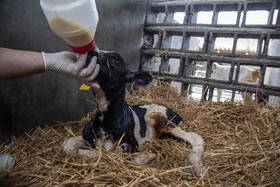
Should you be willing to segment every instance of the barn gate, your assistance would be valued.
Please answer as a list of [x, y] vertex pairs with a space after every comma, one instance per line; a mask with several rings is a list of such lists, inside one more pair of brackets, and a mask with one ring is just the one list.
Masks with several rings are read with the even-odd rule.
[[[277, 77], [280, 83], [280, 75], [276, 75], [270, 72], [280, 72], [280, 49], [274, 49], [272, 42], [277, 43], [280, 47], [280, 2], [276, 0], [229, 1], [209, 1], [205, 2], [191, 1], [174, 1], [168, 0], [164, 1], [150, 0], [147, 5], [147, 14], [144, 29], [144, 41], [141, 52], [141, 58], [139, 70], [151, 72], [154, 76], [167, 81], [171, 81], [171, 85], [175, 86], [182, 95], [205, 101], [217, 100], [217, 95], [220, 89], [224, 89], [222, 99], [241, 100], [240, 94], [243, 92], [253, 94], [255, 100], [260, 101], [268, 100], [268, 96], [280, 96], [280, 84], [270, 84], [268, 80]], [[220, 78], [215, 77], [213, 73], [217, 64], [229, 68], [226, 77]], [[242, 79], [243, 74], [242, 69], [252, 69], [256, 70], [257, 74], [250, 74], [252, 81]], [[219, 47], [224, 44], [225, 47]]]

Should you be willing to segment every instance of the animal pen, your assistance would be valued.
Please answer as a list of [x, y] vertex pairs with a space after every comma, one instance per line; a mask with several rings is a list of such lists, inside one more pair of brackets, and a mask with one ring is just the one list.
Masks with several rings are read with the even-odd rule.
[[[149, 4], [145, 26], [144, 46], [142, 52], [142, 60], [140, 66], [140, 70], [152, 70], [155, 75], [164, 76], [164, 80], [171, 80], [178, 83], [180, 93], [191, 95], [198, 90], [193, 88], [199, 87], [199, 93], [202, 101], [212, 101], [215, 89], [225, 89], [229, 91], [232, 100], [236, 99], [236, 93], [242, 91], [256, 94], [256, 100], [267, 99], [269, 95], [280, 96], [279, 87], [267, 85], [264, 80], [268, 68], [280, 68], [279, 59], [279, 50], [277, 54], [269, 53], [272, 41], [279, 43], [280, 39], [279, 26], [279, 2], [275, 1], [266, 1], [232, 2], [228, 1], [216, 3], [194, 3], [167, 1], [154, 2]], [[241, 67], [253, 67], [259, 71], [258, 82], [243, 82], [239, 81], [239, 74]], [[225, 80], [217, 79], [213, 79], [211, 74], [214, 61], [230, 67], [230, 71]], [[257, 21], [254, 23], [248, 21], [253, 12], [257, 14], [260, 12], [265, 12], [265, 22], [261, 23]], [[242, 50], [242, 42], [249, 42], [254, 45], [254, 49], [247, 47]], [[229, 43], [227, 49], [219, 48], [218, 43]], [[176, 15], [181, 15], [181, 21], [174, 19]], [[230, 19], [224, 21], [222, 18], [229, 15]], [[171, 71], [171, 66], [175, 66], [173, 71]], [[203, 74], [199, 74], [202, 70]]]
[[[58, 123], [52, 126], [39, 127], [18, 137], [13, 137], [10, 143], [0, 145], [0, 153], [9, 153], [15, 158], [15, 165], [11, 170], [0, 174], [0, 184], [8, 186], [161, 186], [280, 186], [280, 107], [267, 106], [269, 97], [280, 97], [280, 86], [276, 84], [269, 84], [269, 74], [274, 71], [278, 72], [280, 65], [280, 50], [273, 51], [271, 43], [280, 43], [280, 3], [276, 0], [253, 0], [251, 1], [209, 1], [205, 2], [171, 1], [148, 1], [141, 58], [139, 70], [152, 73], [157, 82], [146, 87], [128, 88], [126, 98], [127, 102], [132, 105], [161, 104], [177, 112], [183, 118], [184, 122], [180, 127], [189, 132], [195, 132], [204, 138], [205, 148], [202, 159], [206, 168], [201, 177], [194, 176], [186, 162], [188, 154], [192, 151], [190, 145], [177, 139], [166, 137], [149, 142], [140, 148], [140, 152], [147, 150], [156, 153], [156, 159], [147, 165], [140, 165], [131, 161], [141, 153], [132, 154], [109, 150], [99, 147], [100, 153], [96, 158], [86, 158], [73, 154], [66, 153], [62, 148], [63, 143], [69, 138], [81, 135], [83, 127], [95, 115], [96, 111], [88, 113], [81, 120], [64, 123]], [[255, 81], [244, 81], [239, 78], [244, 68], [248, 69], [252, 68], [257, 72]], [[229, 68], [225, 79], [213, 76], [217, 64]], [[254, 16], [253, 12], [264, 13], [266, 22], [249, 23], [249, 16]], [[253, 94], [255, 102], [243, 102], [241, 96], [243, 92]], [[217, 100], [219, 89], [225, 90], [221, 95], [223, 102], [212, 102]], [[224, 23], [221, 18], [229, 13], [232, 20]], [[217, 43], [227, 43], [230, 48], [220, 47]], [[280, 81], [280, 76], [274, 74], [273, 77]], [[253, 48], [247, 46], [248, 42]]]

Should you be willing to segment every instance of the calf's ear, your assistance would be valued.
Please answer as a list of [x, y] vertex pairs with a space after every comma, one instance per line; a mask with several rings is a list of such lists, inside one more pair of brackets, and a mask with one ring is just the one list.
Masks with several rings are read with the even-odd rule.
[[134, 72], [136, 73], [131, 73], [125, 78], [127, 78], [126, 81], [127, 82], [135, 81], [137, 85], [144, 86], [148, 85], [153, 79], [153, 78], [149, 73], [143, 72]]

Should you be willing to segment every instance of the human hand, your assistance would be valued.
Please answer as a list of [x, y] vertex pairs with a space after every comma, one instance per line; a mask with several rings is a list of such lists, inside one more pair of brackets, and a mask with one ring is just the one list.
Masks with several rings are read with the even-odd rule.
[[60, 73], [70, 77], [81, 81], [85, 84], [91, 87], [95, 85], [94, 80], [98, 74], [98, 73], [100, 69], [100, 65], [96, 63], [97, 59], [96, 57], [93, 57], [87, 67], [85, 67], [86, 63], [87, 54], [76, 54], [71, 52], [63, 51], [64, 52], [52, 53], [46, 53], [42, 52], [42, 55], [44, 59], [46, 72], [47, 71], [52, 71]]

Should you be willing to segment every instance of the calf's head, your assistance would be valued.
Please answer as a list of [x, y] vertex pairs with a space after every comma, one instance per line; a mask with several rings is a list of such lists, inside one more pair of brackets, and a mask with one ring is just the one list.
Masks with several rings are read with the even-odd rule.
[[132, 82], [136, 82], [137, 85], [145, 86], [151, 82], [153, 78], [150, 74], [143, 72], [132, 72], [130, 71], [126, 62], [118, 53], [112, 52], [100, 52], [92, 51], [88, 53], [88, 58], [92, 58], [94, 56], [98, 57], [97, 58], [97, 62], [100, 66], [100, 70], [95, 80], [106, 94], [107, 98], [111, 100], [112, 98], [109, 97], [119, 96], [117, 93], [124, 91], [126, 83]]

